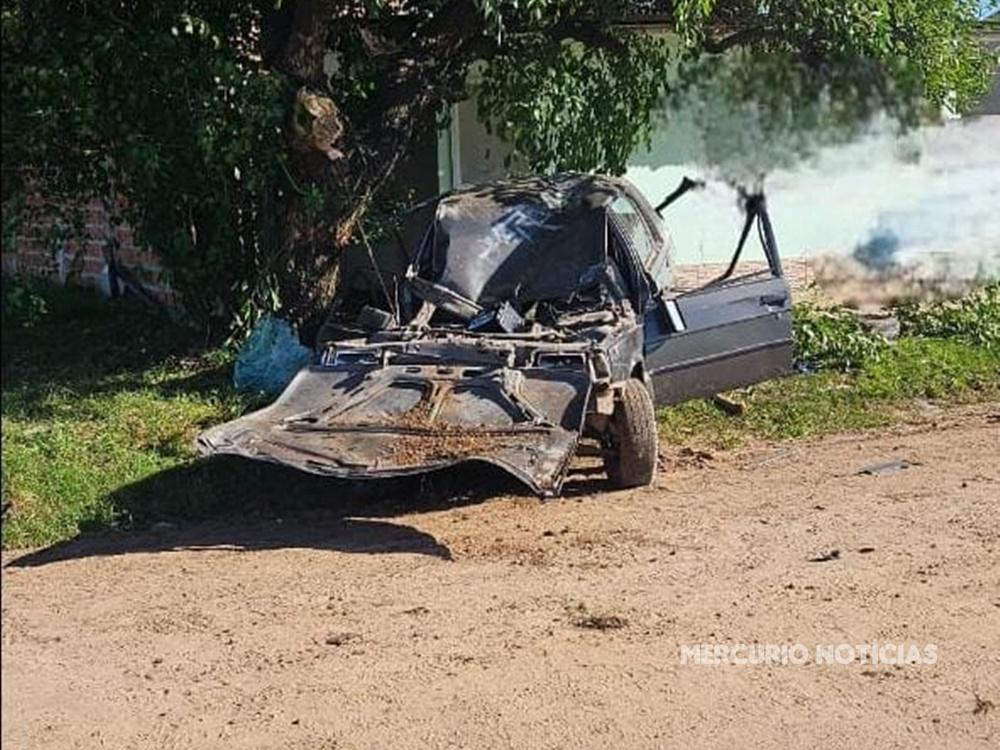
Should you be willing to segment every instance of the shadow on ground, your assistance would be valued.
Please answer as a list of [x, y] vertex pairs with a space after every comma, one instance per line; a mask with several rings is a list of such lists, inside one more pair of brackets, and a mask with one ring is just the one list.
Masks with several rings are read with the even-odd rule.
[[[10, 567], [33, 567], [80, 558], [178, 550], [257, 549], [305, 548], [363, 554], [413, 553], [451, 560], [451, 551], [430, 534], [392, 519], [403, 515], [468, 506], [502, 496], [535, 497], [513, 478], [492, 465], [471, 463], [421, 476], [359, 482], [316, 477], [286, 468], [222, 456], [170, 469], [116, 491], [110, 499], [125, 522], [120, 529], [92, 526], [73, 539], [21, 555], [6, 564]], [[563, 495], [573, 497], [601, 489], [606, 481], [586, 472], [572, 475]]]
[[[121, 529], [90, 527], [73, 539], [16, 557], [7, 567], [33, 567], [80, 558], [178, 550], [257, 549], [305, 548], [363, 554], [414, 553], [451, 560], [451, 551], [430, 534], [392, 519], [397, 516], [469, 506], [502, 496], [535, 497], [507, 473], [488, 464], [471, 463], [420, 476], [358, 482], [316, 477], [282, 467], [222, 456], [171, 469], [115, 491], [112, 500], [128, 523]], [[571, 474], [562, 495], [573, 498], [605, 489], [607, 481], [595, 471], [584, 470]]]

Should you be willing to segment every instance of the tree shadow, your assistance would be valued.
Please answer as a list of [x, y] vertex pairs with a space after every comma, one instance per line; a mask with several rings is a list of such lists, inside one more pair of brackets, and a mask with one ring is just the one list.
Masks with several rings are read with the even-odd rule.
[[46, 419], [54, 415], [49, 397], [52, 393], [68, 393], [79, 399], [145, 388], [159, 389], [164, 396], [189, 392], [207, 393], [228, 385], [227, 364], [222, 352], [180, 325], [162, 310], [150, 309], [128, 300], [103, 300], [88, 290], [45, 287], [44, 294], [51, 313], [32, 327], [19, 327], [4, 321], [1, 338], [3, 391], [10, 398], [12, 410], [25, 419]]

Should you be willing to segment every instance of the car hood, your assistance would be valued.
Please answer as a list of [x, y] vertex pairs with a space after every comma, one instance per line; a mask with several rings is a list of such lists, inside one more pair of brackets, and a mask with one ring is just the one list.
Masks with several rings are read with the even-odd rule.
[[302, 370], [276, 402], [266, 408], [208, 430], [197, 439], [201, 454], [230, 454], [282, 464], [316, 474], [346, 478], [388, 477], [429, 471], [467, 461], [484, 461], [505, 469], [543, 496], [558, 493], [577, 444], [590, 391], [590, 378], [582, 362], [576, 367], [534, 368], [422, 365], [360, 366], [333, 367], [311, 366]]

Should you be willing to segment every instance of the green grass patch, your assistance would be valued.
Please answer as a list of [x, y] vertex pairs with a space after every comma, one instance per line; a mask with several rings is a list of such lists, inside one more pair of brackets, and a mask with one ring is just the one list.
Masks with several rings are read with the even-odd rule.
[[[26, 326], [22, 317], [4, 318], [3, 337], [2, 455], [3, 539], [4, 548], [51, 543], [74, 536], [82, 529], [129, 526], [139, 517], [154, 517], [168, 508], [152, 495], [145, 507], [129, 507], [129, 488], [193, 463], [192, 438], [205, 426], [238, 415], [247, 405], [228, 385], [230, 356], [222, 350], [199, 350], [190, 334], [164, 315], [126, 303], [108, 303], [85, 291], [47, 290], [44, 311]], [[193, 481], [183, 492], [189, 505], [217, 504], [220, 498]]]
[[1000, 350], [980, 347], [961, 340], [906, 337], [888, 346], [876, 357], [847, 372], [823, 370], [770, 381], [727, 395], [745, 406], [744, 414], [732, 417], [709, 401], [699, 400], [661, 411], [661, 437], [666, 443], [690, 446], [734, 447], [751, 439], [785, 439], [878, 427], [905, 419], [915, 414], [917, 399], [945, 403], [967, 403], [1000, 398]]
[[331, 483], [296, 471], [235, 459], [198, 460], [192, 441], [203, 428], [231, 419], [261, 404], [256, 399], [237, 394], [231, 384], [233, 353], [209, 346], [164, 314], [126, 301], [106, 301], [87, 291], [34, 287], [31, 292], [43, 301], [15, 301], [33, 311], [31, 315], [4, 315], [2, 346], [2, 492], [4, 511], [2, 538], [3, 548], [47, 545], [72, 538], [82, 531], [143, 529], [156, 522], [254, 515], [270, 517], [300, 508], [315, 507], [330, 498]]
[[865, 327], [854, 312], [841, 308], [825, 309], [809, 302], [796, 305], [794, 313], [795, 354], [798, 364], [808, 372], [746, 388], [729, 396], [745, 406], [743, 414], [731, 417], [709, 401], [697, 401], [661, 411], [662, 437], [668, 442], [683, 445], [733, 446], [751, 439], [783, 439], [877, 427], [913, 416], [919, 400], [955, 403], [1000, 399], [1000, 282], [993, 282], [960, 299], [921, 304], [908, 302], [895, 310], [902, 336], [893, 343]]

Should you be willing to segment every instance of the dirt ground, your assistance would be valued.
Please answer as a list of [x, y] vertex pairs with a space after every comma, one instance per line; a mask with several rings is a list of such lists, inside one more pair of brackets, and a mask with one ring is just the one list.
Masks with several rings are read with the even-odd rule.
[[[192, 525], [85, 539], [45, 550], [3, 556], [3, 748], [330, 748], [807, 747], [1000, 747], [1000, 405], [932, 414], [924, 422], [873, 434], [769, 445], [711, 456], [664, 449], [665, 466], [653, 488], [608, 495], [594, 478], [574, 481], [567, 497], [548, 502], [512, 495], [439, 498], [416, 509], [405, 495], [341, 508], [332, 483], [330, 508], [282, 519]], [[895, 644], [936, 645], [936, 664], [836, 664], [683, 665], [681, 645], [708, 644]], [[864, 467], [897, 459], [909, 467], [863, 475]]]

